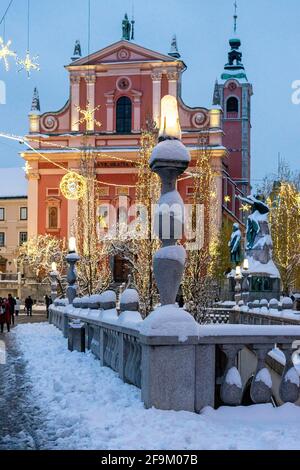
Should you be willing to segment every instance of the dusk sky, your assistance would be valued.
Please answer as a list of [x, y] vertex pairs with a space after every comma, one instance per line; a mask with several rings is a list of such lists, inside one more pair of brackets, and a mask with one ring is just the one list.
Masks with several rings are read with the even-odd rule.
[[[299, 57], [300, 31], [299, 25], [300, 11], [300, 0], [238, 0], [238, 34], [242, 41], [243, 60], [249, 81], [253, 84], [254, 94], [252, 101], [252, 171], [253, 185], [267, 173], [276, 172], [279, 151], [294, 169], [300, 169], [300, 106], [292, 103], [292, 82], [300, 79], [300, 62]], [[136, 27], [135, 43], [166, 54], [169, 50], [171, 37], [176, 32], [180, 52], [188, 68], [183, 77], [182, 95], [186, 105], [210, 107], [215, 79], [222, 73], [229, 49], [228, 40], [232, 35], [233, 0], [151, 0], [134, 0]], [[34, 85], [39, 89], [42, 111], [55, 111], [62, 107], [68, 99], [68, 76], [63, 66], [70, 62], [75, 40], [80, 38], [83, 54], [87, 54], [87, 0], [31, 0], [31, 25], [30, 32], [31, 54], [38, 54], [41, 71], [32, 73], [32, 77], [29, 81], [24, 72], [17, 73], [14, 63], [7, 74], [0, 62], [0, 79], [5, 81], [7, 89], [7, 105], [0, 105], [0, 131], [16, 134], [26, 134], [28, 127], [27, 115], [30, 109]], [[92, 0], [91, 53], [121, 39], [121, 23], [126, 10], [131, 17], [132, 0]], [[14, 0], [6, 21], [6, 37], [13, 40], [12, 48], [20, 55], [24, 55], [26, 49], [27, 11], [27, 0]], [[0, 139], [0, 167], [22, 166], [23, 162], [18, 155], [23, 146]], [[0, 18], [4, 12], [9, 0], [0, 0]], [[0, 36], [4, 32], [1, 25]]]

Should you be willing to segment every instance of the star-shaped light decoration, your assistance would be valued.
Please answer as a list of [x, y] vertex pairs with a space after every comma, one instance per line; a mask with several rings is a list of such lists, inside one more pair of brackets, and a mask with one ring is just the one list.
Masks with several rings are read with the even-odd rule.
[[28, 175], [32, 169], [32, 168], [28, 162], [29, 161], [26, 161], [25, 166], [24, 165], [23, 169], [26, 175]]
[[231, 197], [228, 195], [227, 194], [224, 198], [224, 201], [227, 203], [231, 201]]
[[86, 109], [83, 109], [79, 106], [75, 106], [77, 110], [82, 117], [74, 124], [79, 124], [86, 123], [86, 129], [89, 130], [93, 130], [93, 124], [94, 124], [99, 127], [102, 127], [102, 123], [96, 120], [94, 116], [95, 116], [95, 112], [100, 109], [100, 105], [96, 106], [98, 107], [92, 108], [92, 107], [89, 101], [87, 103]]
[[38, 56], [36, 56], [30, 57], [30, 53], [27, 49], [27, 51], [24, 59], [17, 58], [17, 65], [21, 66], [18, 70], [19, 72], [25, 70], [27, 73], [28, 78], [30, 78], [31, 72], [33, 70], [38, 71], [40, 70], [39, 65], [37, 62]]
[[9, 66], [8, 57], [16, 57], [16, 53], [11, 50], [10, 49], [11, 43], [12, 43], [10, 39], [5, 45], [3, 38], [1, 36], [0, 38], [0, 60], [3, 60], [6, 71], [7, 71], [9, 70]]
[[251, 205], [247, 204], [242, 204], [240, 208], [240, 211], [249, 212], [251, 209]]

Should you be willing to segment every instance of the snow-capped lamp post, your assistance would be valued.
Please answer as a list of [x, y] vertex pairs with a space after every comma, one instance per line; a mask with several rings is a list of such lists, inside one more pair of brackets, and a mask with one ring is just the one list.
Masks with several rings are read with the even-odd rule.
[[53, 304], [56, 299], [58, 294], [57, 290], [58, 282], [58, 278], [59, 274], [57, 270], [57, 264], [54, 262], [53, 261], [51, 268], [50, 276], [51, 282], [51, 297]]
[[199, 325], [189, 313], [175, 305], [176, 300], [184, 269], [186, 258], [186, 252], [183, 246], [177, 244], [178, 240], [182, 239], [184, 224], [184, 203], [176, 188], [176, 180], [187, 168], [191, 159], [189, 152], [181, 141], [181, 131], [180, 127], [177, 102], [175, 97], [167, 95], [162, 99], [161, 108], [161, 123], [159, 135], [159, 142], [153, 150], [150, 160], [150, 166], [152, 171], [158, 174], [162, 182], [161, 196], [155, 214], [154, 229], [162, 243], [162, 247], [155, 253], [153, 261], [153, 269], [160, 296], [161, 306], [153, 311], [140, 325], [140, 338], [142, 349], [141, 379], [142, 387], [142, 399], [147, 408], [152, 408], [193, 411], [195, 406], [195, 399], [192, 391], [195, 389], [195, 372], [188, 367], [195, 359], [195, 351], [192, 343], [199, 334]]
[[77, 278], [76, 263], [80, 260], [80, 256], [76, 253], [76, 240], [73, 236], [69, 240], [69, 252], [67, 256], [66, 255], [66, 260], [69, 265], [67, 276], [68, 285], [67, 290], [67, 296], [69, 304], [73, 304], [74, 299], [77, 295], [77, 283], [76, 285]]
[[155, 211], [154, 230], [162, 243], [162, 247], [155, 253], [153, 261], [153, 269], [160, 296], [161, 307], [153, 311], [143, 323], [143, 334], [151, 335], [151, 331], [159, 328], [161, 333], [164, 321], [167, 325], [171, 336], [182, 336], [186, 338], [197, 334], [198, 325], [190, 314], [179, 308], [175, 305], [186, 261], [186, 252], [184, 247], [176, 243], [183, 238], [184, 228], [184, 203], [176, 187], [177, 178], [186, 170], [191, 160], [190, 154], [181, 141], [181, 132], [177, 101], [174, 96], [168, 95], [161, 100], [161, 123], [159, 133], [159, 142], [155, 147], [150, 158], [150, 167], [152, 171], [159, 175], [162, 183], [161, 196]]
[[178, 239], [181, 239], [183, 235], [184, 217], [184, 205], [181, 197], [176, 188], [176, 183], [177, 179], [187, 168], [191, 159], [188, 151], [181, 141], [181, 131], [179, 120], [177, 101], [175, 97], [168, 95], [162, 99], [161, 106], [161, 124], [159, 134], [159, 143], [154, 149], [150, 161], [150, 166], [152, 171], [158, 174], [162, 182], [162, 186], [161, 195], [155, 215], [155, 231], [162, 243], [162, 248], [154, 255], [154, 272], [160, 295], [161, 306], [175, 304], [184, 269], [186, 254], [184, 247], [176, 245]]

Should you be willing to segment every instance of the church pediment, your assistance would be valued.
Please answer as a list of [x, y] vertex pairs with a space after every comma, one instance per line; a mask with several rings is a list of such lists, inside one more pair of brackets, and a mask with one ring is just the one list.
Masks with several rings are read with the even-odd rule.
[[71, 63], [68, 67], [69, 68], [88, 65], [98, 65], [107, 63], [134, 62], [151, 62], [155, 61], [172, 62], [176, 60], [173, 57], [156, 52], [138, 45], [125, 40], [121, 40], [97, 52], [85, 57], [79, 59]]

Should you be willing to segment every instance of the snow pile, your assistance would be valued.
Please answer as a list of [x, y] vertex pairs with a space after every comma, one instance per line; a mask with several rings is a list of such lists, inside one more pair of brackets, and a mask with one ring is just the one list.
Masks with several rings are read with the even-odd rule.
[[115, 302], [116, 302], [117, 299], [116, 294], [114, 291], [110, 290], [103, 292], [99, 297], [100, 302], [104, 303]]
[[143, 320], [139, 312], [135, 311], [125, 311], [120, 314], [120, 315], [118, 319], [118, 324], [127, 328], [135, 329], [139, 329], [140, 324]]
[[285, 382], [290, 382], [293, 384], [297, 385], [298, 388], [299, 386], [299, 376], [295, 367], [291, 367], [288, 371], [284, 378]]
[[186, 342], [189, 336], [198, 336], [200, 326], [189, 313], [173, 305], [167, 305], [158, 308], [151, 313], [143, 322], [140, 329], [140, 333], [145, 336], [178, 336], [179, 342]]
[[[67, 351], [67, 342], [56, 328], [45, 323], [20, 325], [12, 332], [12, 338], [16, 340], [26, 364], [26, 380], [31, 390], [23, 398], [41, 409], [41, 421], [35, 422], [35, 434], [38, 440], [40, 449], [59, 450], [65, 449], [92, 450], [167, 450], [223, 450], [255, 450], [300, 449], [299, 433], [300, 407], [288, 403], [280, 408], [273, 408], [271, 404], [245, 407], [222, 407], [217, 410], [205, 408], [201, 414], [185, 412], [164, 411], [152, 409], [146, 410], [141, 400], [140, 391], [133, 386], [123, 383], [111, 369], [101, 366], [91, 353], [83, 354]], [[5, 440], [9, 443], [10, 437], [6, 436]]]
[[235, 367], [233, 367], [229, 369], [226, 375], [226, 377], [225, 382], [230, 385], [234, 385], [239, 388], [241, 389], [242, 388], [242, 384], [240, 375], [238, 369]]
[[122, 304], [139, 303], [139, 297], [138, 292], [134, 289], [126, 289], [122, 294], [120, 299], [120, 303]]
[[268, 369], [266, 368], [262, 368], [258, 373], [255, 378], [255, 382], [263, 382], [267, 387], [271, 389], [272, 387], [272, 381], [270, 373]]
[[182, 143], [181, 141], [177, 140], [166, 140], [159, 143], [153, 150], [150, 160], [150, 165], [153, 165], [154, 162], [158, 160], [189, 162], [191, 161], [190, 155], [187, 149]]
[[272, 259], [267, 263], [266, 264], [262, 264], [262, 263], [254, 259], [254, 258], [250, 256], [248, 257], [249, 263], [249, 273], [254, 274], [266, 274], [271, 276], [272, 277], [276, 278], [280, 278], [280, 276], [279, 272]]
[[99, 320], [105, 322], [113, 324], [116, 324], [118, 320], [118, 314], [116, 309], [111, 309], [107, 310], [101, 310], [99, 314]]
[[162, 248], [156, 252], [155, 257], [157, 259], [166, 259], [171, 260], [178, 261], [183, 265], [185, 265], [186, 259], [186, 251], [183, 246], [177, 245], [173, 246], [170, 246]]

